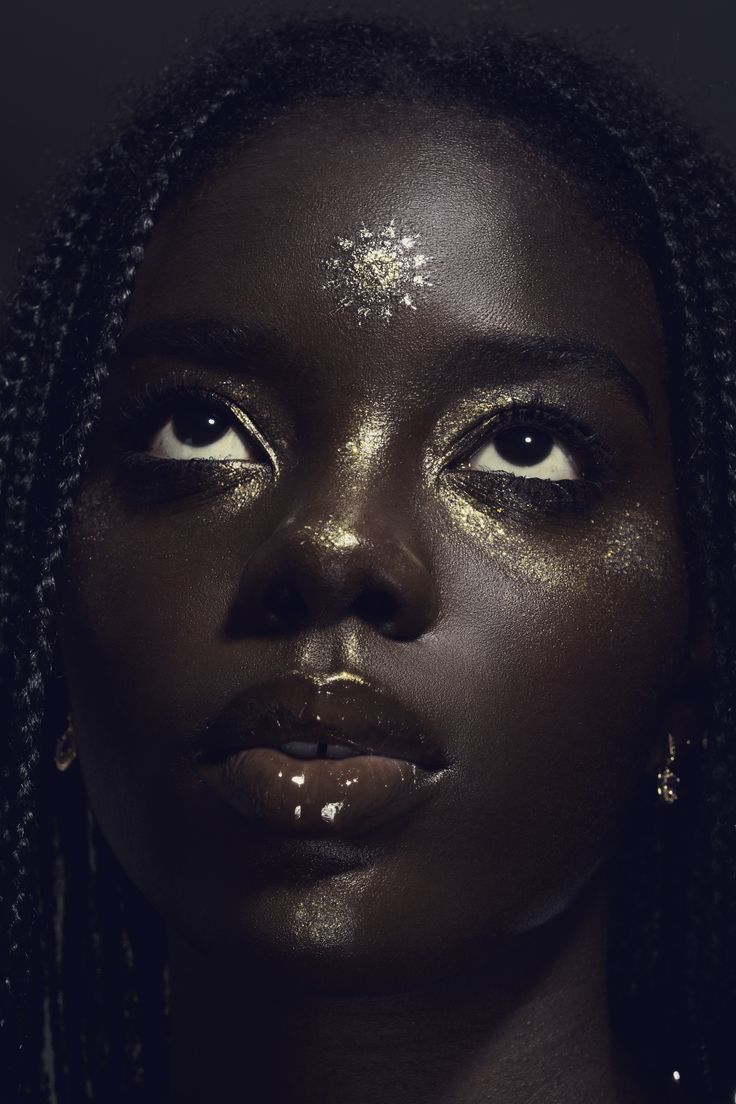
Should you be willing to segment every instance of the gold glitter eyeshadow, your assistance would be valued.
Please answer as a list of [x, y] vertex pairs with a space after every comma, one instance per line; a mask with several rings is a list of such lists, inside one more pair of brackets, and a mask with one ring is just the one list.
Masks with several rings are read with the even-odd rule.
[[416, 310], [425, 288], [433, 286], [428, 265], [433, 258], [420, 250], [420, 242], [417, 234], [397, 229], [394, 219], [386, 226], [372, 231], [364, 222], [352, 237], [337, 237], [332, 255], [323, 263], [329, 275], [322, 289], [337, 292], [339, 309], [355, 308], [359, 325], [371, 315], [387, 321], [402, 309]]

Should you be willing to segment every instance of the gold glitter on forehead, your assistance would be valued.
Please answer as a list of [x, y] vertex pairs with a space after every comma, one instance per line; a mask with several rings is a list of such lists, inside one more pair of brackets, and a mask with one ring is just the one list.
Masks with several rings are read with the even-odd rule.
[[329, 275], [322, 289], [337, 291], [339, 309], [355, 308], [359, 325], [368, 317], [373, 316], [389, 321], [400, 308], [416, 310], [418, 301], [427, 287], [433, 286], [428, 265], [433, 258], [420, 250], [420, 241], [418, 235], [396, 227], [394, 219], [389, 224], [373, 231], [363, 223], [353, 237], [337, 237], [333, 253], [323, 264]]

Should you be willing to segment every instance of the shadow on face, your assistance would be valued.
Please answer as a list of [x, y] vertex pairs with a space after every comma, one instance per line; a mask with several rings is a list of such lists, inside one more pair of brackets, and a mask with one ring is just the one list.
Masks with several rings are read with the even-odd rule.
[[[170, 924], [218, 961], [244, 973], [267, 969], [272, 982], [378, 988], [449, 973], [492, 952], [494, 937], [529, 929], [564, 910], [614, 845], [641, 774], [647, 772], [685, 653], [688, 609], [669, 436], [666, 367], [655, 296], [645, 265], [590, 215], [576, 185], [505, 127], [458, 110], [345, 102], [300, 107], [251, 138], [227, 166], [164, 216], [147, 250], [125, 328], [126, 348], [110, 378], [64, 566], [63, 652], [84, 777], [94, 814], [127, 873]], [[307, 672], [351, 671], [382, 686], [417, 713], [452, 763], [428, 801], [388, 832], [346, 848], [338, 863], [288, 858], [285, 845], [264, 847], [249, 823], [202, 787], [190, 755], [191, 741], [243, 689], [294, 668]], [[257, 619], [285, 579], [294, 604]]]

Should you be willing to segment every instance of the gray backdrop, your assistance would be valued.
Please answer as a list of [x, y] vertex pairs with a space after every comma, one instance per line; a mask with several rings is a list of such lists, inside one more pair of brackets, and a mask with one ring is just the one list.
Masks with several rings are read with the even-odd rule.
[[[323, 10], [325, 0], [263, 0], [255, 4], [223, 0], [215, 6], [202, 0], [23, 0], [4, 12], [0, 59], [0, 109], [4, 139], [3, 171], [0, 177], [0, 285], [12, 278], [13, 260], [26, 228], [34, 223], [40, 196], [55, 172], [58, 159], [73, 157], [100, 122], [112, 112], [116, 90], [128, 82], [144, 82], [202, 31], [207, 33], [234, 13], [250, 11], [256, 20], [273, 10]], [[472, 25], [489, 12], [500, 13], [510, 24], [524, 28], [566, 28], [580, 42], [605, 40], [624, 56], [636, 59], [671, 94], [680, 100], [688, 114], [736, 155], [735, 90], [732, 64], [736, 39], [736, 0], [508, 0], [500, 4], [473, 3], [468, 0], [394, 0], [391, 10], [420, 11], [451, 25]], [[384, 10], [388, 3], [344, 0], [343, 5], [358, 13]]]

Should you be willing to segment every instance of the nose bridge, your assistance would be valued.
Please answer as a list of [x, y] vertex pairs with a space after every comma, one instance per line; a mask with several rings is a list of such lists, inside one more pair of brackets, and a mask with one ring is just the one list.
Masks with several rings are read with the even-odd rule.
[[346, 439], [337, 443], [332, 453], [321, 468], [315, 505], [318, 511], [342, 519], [341, 527], [358, 524], [358, 518], [377, 517], [382, 505], [385, 510], [389, 502], [398, 503], [402, 496], [400, 488], [395, 485], [396, 464], [391, 449], [388, 429], [383, 424], [366, 422], [357, 427]]
[[311, 537], [320, 547], [336, 552], [375, 546], [385, 552], [393, 544], [401, 542], [417, 551], [422, 535], [413, 531], [410, 507], [418, 489], [412, 485], [413, 473], [420, 471], [420, 465], [412, 463], [406, 443], [407, 432], [396, 412], [390, 417], [384, 408], [364, 402], [359, 405], [348, 431], [328, 442], [322, 437], [304, 463], [308, 471], [293, 517], [307, 539]]
[[301, 466], [308, 470], [308, 492], [303, 494], [303, 499], [315, 499], [314, 505], [318, 510], [323, 508], [321, 500], [329, 500], [329, 512], [340, 512], [348, 517], [376, 491], [380, 494], [389, 487], [396, 460], [395, 453], [400, 447], [400, 435], [389, 424], [385, 413], [376, 410], [357, 413], [346, 431], [329, 425], [316, 432], [304, 454]]
[[416, 527], [410, 505], [413, 492], [408, 472], [384, 447], [389, 433], [377, 423], [365, 422], [350, 435], [310, 460], [305, 456], [291, 477], [285, 476], [283, 510], [274, 530], [247, 562], [242, 577], [240, 608], [246, 612], [250, 624], [273, 631], [302, 623], [329, 623], [351, 615], [373, 622], [389, 635], [406, 638], [421, 634], [435, 620], [437, 609], [436, 587], [422, 535]]

